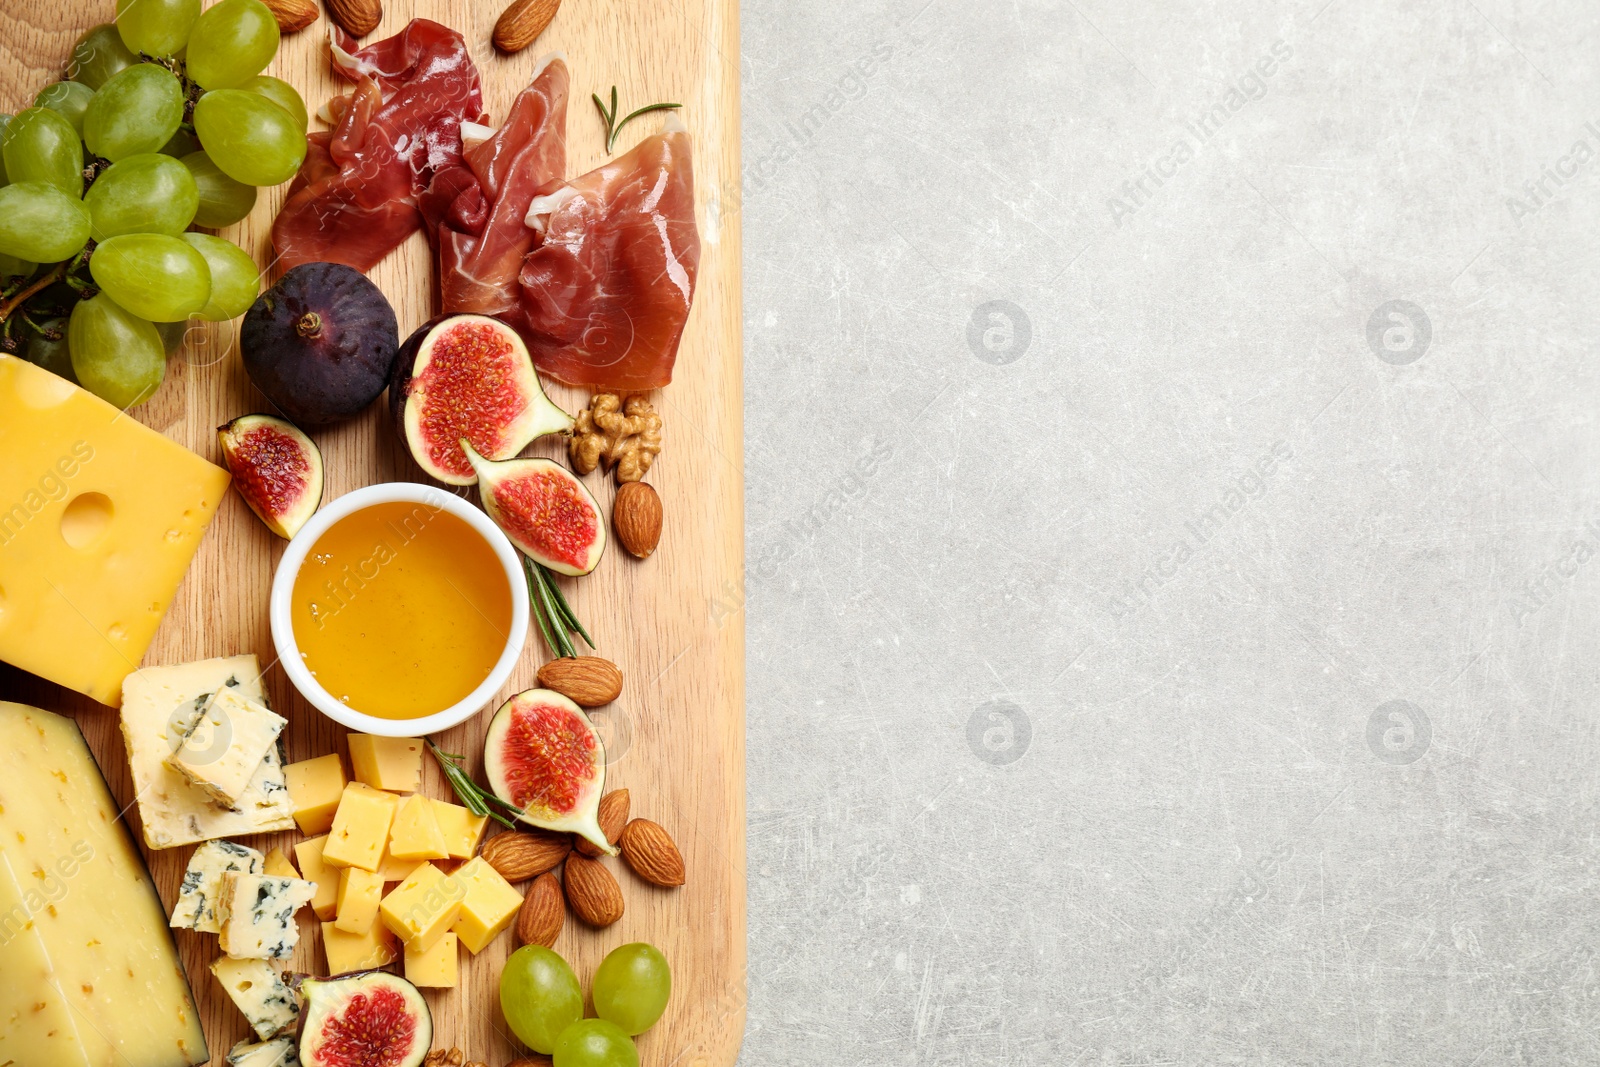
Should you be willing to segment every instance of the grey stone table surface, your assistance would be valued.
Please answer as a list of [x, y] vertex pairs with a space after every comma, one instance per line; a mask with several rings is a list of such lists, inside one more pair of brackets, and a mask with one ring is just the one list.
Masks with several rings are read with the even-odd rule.
[[747, 587], [711, 608], [743, 611], [749, 635], [749, 1019], [743, 1064], [1575, 1064], [1600, 1062], [1600, 902], [1596, 692], [1600, 534], [1597, 303], [1600, 292], [1600, 6], [1581, 0], [1132, 0], [749, 2], [742, 9]]

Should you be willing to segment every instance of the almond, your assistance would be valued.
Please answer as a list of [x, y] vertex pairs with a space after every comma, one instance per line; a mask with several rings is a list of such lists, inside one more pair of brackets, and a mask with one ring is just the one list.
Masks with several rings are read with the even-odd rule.
[[262, 0], [272, 13], [282, 34], [291, 34], [304, 29], [318, 18], [318, 10], [313, 0]]
[[642, 482], [625, 482], [619, 487], [613, 506], [612, 521], [618, 540], [629, 553], [640, 559], [650, 556], [659, 544], [664, 520], [663, 507], [659, 496], [651, 486]]
[[620, 837], [621, 854], [628, 865], [644, 880], [658, 886], [674, 887], [683, 885], [686, 880], [684, 863], [681, 854], [669, 834], [658, 824], [646, 819], [635, 819], [627, 824]]
[[[597, 821], [608, 842], [615, 844], [627, 825], [630, 805], [628, 789], [620, 789], [604, 794], [598, 806]], [[591, 858], [598, 858], [603, 852], [596, 846], [584, 838], [575, 838], [573, 845], [578, 852]]]
[[552, 1067], [552, 1060], [548, 1057], [534, 1057], [532, 1058], [520, 1058], [507, 1064], [507, 1067]]
[[573, 853], [565, 862], [563, 877], [567, 900], [576, 915], [587, 924], [597, 927], [608, 926], [621, 918], [624, 912], [624, 903], [620, 888], [611, 872], [598, 861]]
[[328, 11], [333, 20], [346, 31], [356, 37], [363, 37], [377, 27], [382, 18], [383, 12], [380, 0], [325, 0]]
[[541, 686], [561, 694], [583, 707], [597, 707], [611, 702], [620, 695], [623, 684], [623, 674], [611, 661], [600, 657], [586, 656], [582, 657], [565, 657], [547, 662], [537, 671], [537, 679]]
[[561, 885], [554, 873], [547, 872], [540, 875], [529, 888], [516, 920], [516, 937], [520, 945], [535, 944], [548, 948], [552, 947], [563, 928], [565, 911]]
[[483, 847], [481, 855], [487, 863], [508, 881], [514, 883], [528, 880], [551, 870], [565, 860], [572, 847], [570, 835], [535, 829], [530, 831], [502, 833], [490, 838]]
[[560, 0], [515, 0], [499, 17], [492, 35], [493, 44], [504, 53], [514, 53], [527, 47], [544, 32], [558, 11]]

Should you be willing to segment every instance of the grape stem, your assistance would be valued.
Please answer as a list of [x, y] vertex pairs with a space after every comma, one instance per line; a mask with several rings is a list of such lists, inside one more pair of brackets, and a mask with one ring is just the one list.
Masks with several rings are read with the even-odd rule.
[[56, 264], [54, 268], [14, 295], [0, 304], [0, 322], [7, 321], [15, 310], [28, 299], [52, 284], [65, 278], [70, 263], [64, 262]]

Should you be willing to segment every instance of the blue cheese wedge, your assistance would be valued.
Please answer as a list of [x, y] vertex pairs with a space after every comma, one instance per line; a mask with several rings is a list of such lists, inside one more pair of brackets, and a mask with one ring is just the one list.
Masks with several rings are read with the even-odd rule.
[[124, 684], [121, 724], [146, 843], [151, 849], [164, 849], [204, 841], [294, 828], [292, 805], [284, 779], [280, 746], [272, 745], [233, 808], [217, 803], [214, 798], [165, 763], [183, 740], [184, 732], [220, 688], [233, 688], [243, 698], [266, 706], [257, 659], [252, 654], [166, 667], [146, 667], [128, 676]]
[[230, 1067], [300, 1067], [300, 1062], [294, 1040], [288, 1036], [259, 1043], [241, 1041], [231, 1048], [225, 1061]]
[[[241, 1012], [259, 1039], [266, 1042], [295, 1023], [300, 1010], [296, 995], [284, 982], [279, 972], [264, 959], [234, 959], [223, 956], [211, 964], [212, 972]], [[231, 1052], [228, 1063], [234, 1063]]]
[[248, 873], [224, 873], [222, 879], [219, 907], [219, 936], [222, 949], [229, 956], [240, 959], [281, 959], [289, 957], [298, 941], [298, 929], [294, 912], [314, 899], [317, 887], [310, 881]]
[[217, 803], [233, 810], [287, 724], [285, 720], [262, 705], [239, 694], [237, 687], [224, 686], [215, 691], [186, 728], [177, 748], [165, 761], [167, 767], [184, 777]]
[[233, 842], [213, 841], [201, 844], [190, 859], [180, 886], [179, 897], [170, 920], [170, 926], [212, 933], [220, 932], [218, 903], [223, 875], [229, 873], [262, 873], [264, 869], [264, 855], [258, 851]]

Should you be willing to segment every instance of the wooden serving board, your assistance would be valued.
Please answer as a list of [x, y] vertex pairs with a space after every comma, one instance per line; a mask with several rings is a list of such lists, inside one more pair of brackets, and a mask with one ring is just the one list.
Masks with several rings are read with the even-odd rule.
[[[665, 422], [665, 449], [647, 479], [663, 497], [667, 522], [659, 550], [642, 563], [613, 546], [594, 574], [562, 583], [579, 616], [627, 677], [623, 697], [596, 715], [611, 755], [606, 788], [628, 787], [634, 816], [650, 817], [671, 831], [685, 856], [689, 883], [679, 890], [657, 890], [609, 859], [626, 898], [626, 916], [606, 930], [590, 930], [570, 915], [555, 949], [571, 962], [585, 987], [606, 951], [633, 940], [657, 944], [673, 965], [674, 994], [664, 1019], [638, 1041], [644, 1065], [732, 1065], [744, 1030], [745, 913], [741, 359], [737, 7], [734, 0], [678, 0], [658, 5], [616, 0], [568, 0], [540, 41], [519, 55], [503, 57], [488, 45], [497, 6], [448, 0], [389, 0], [383, 24], [363, 44], [391, 35], [413, 17], [432, 18], [460, 30], [474, 49], [492, 122], [499, 121], [545, 51], [562, 49], [573, 74], [568, 130], [571, 173], [584, 173], [603, 159], [602, 127], [588, 96], [617, 84], [624, 111], [662, 99], [679, 102], [692, 136], [703, 255], [696, 299], [671, 386], [653, 396]], [[273, 663], [267, 608], [271, 576], [284, 548], [231, 492], [203, 544], [144, 663], [169, 664], [247, 651]], [[234, 324], [226, 324], [174, 356], [159, 394], [133, 414], [213, 462], [219, 459], [214, 427], [239, 414], [270, 409], [242, 371]], [[0, 111], [16, 112], [57, 77], [77, 35], [114, 15], [113, 0], [45, 0], [0, 8]], [[435, 1045], [499, 1067], [522, 1055], [499, 1010], [498, 977], [515, 940], [508, 932], [475, 958], [464, 954], [461, 988], [428, 993], [436, 1027]], [[326, 457], [327, 501], [358, 487], [390, 480], [426, 481], [394, 436], [386, 412], [377, 406], [347, 424], [312, 434]], [[0, 667], [0, 699], [16, 699], [76, 717], [140, 838], [116, 712], [8, 667]], [[178, 940], [216, 1065], [247, 1027], [206, 968], [219, 951], [215, 936], [181, 931]], [[402, 338], [432, 314], [433, 266], [425, 240], [418, 234], [371, 273], [397, 309]], [[344, 749], [344, 730], [314, 711], [275, 664], [264, 675], [274, 707], [289, 718], [288, 757], [292, 762]], [[269, 72], [293, 83], [314, 111], [332, 92], [325, 17], [285, 41]], [[548, 654], [534, 632], [512, 682], [483, 715], [439, 737], [444, 749], [478, 755], [489, 711], [508, 695], [535, 685], [535, 672]], [[286, 187], [263, 191], [253, 216], [223, 234], [269, 264], [269, 229]], [[147, 853], [150, 869], [169, 909], [191, 848]], [[293, 970], [325, 974], [325, 961], [307, 908]], [[660, 115], [640, 119], [618, 139], [619, 153], [659, 126]], [[597, 472], [586, 480], [608, 511], [615, 485]], [[424, 788], [435, 797], [452, 796], [429, 758]], [[587, 394], [556, 386], [551, 397], [572, 412]], [[303, 839], [287, 833], [250, 839], [261, 850]], [[559, 458], [560, 444], [542, 441], [532, 452]]]

